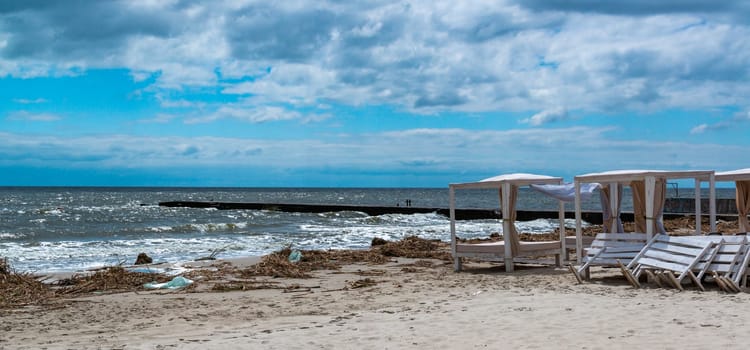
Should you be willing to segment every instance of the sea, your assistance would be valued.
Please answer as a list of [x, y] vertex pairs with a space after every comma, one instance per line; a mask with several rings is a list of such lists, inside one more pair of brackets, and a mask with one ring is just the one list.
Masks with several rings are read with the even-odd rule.
[[[450, 241], [449, 218], [436, 213], [418, 214], [392, 214], [369, 216], [361, 212], [293, 213], [263, 210], [229, 210], [161, 207], [157, 203], [165, 201], [205, 201], [295, 204], [330, 204], [372, 206], [405, 206], [408, 200], [412, 207], [445, 208], [449, 206], [447, 188], [159, 188], [107, 187], [0, 187], [0, 258], [5, 258], [16, 271], [42, 273], [83, 271], [106, 266], [132, 264], [139, 253], [146, 253], [157, 262], [180, 263], [205, 257], [226, 258], [264, 255], [290, 246], [294, 249], [367, 249], [375, 237], [393, 241], [412, 236]], [[457, 192], [457, 208], [498, 209], [499, 203], [497, 191], [467, 190]], [[458, 221], [457, 230], [464, 238], [485, 237], [492, 233], [502, 233], [501, 219]], [[530, 189], [522, 188], [518, 196], [518, 210], [557, 210], [557, 201]], [[547, 233], [559, 225], [556, 219], [539, 219], [516, 223], [520, 232]], [[599, 200], [597, 196], [583, 202], [583, 210], [599, 210]], [[717, 198], [733, 198], [735, 189], [717, 189]], [[623, 211], [633, 210], [626, 192], [623, 196]], [[692, 197], [692, 190], [682, 188], [678, 196]], [[574, 227], [574, 221], [568, 219], [565, 226]]]

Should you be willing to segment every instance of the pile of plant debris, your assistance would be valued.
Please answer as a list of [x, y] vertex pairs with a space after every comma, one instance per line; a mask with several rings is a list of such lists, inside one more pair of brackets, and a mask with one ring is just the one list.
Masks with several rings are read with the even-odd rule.
[[5, 258], [0, 258], [0, 309], [19, 306], [38, 304], [48, 301], [53, 294], [51, 290], [34, 276], [28, 273], [18, 273], [12, 269]]
[[376, 251], [385, 256], [427, 259], [437, 259], [447, 261], [452, 261], [448, 243], [437, 240], [427, 240], [414, 236], [410, 236], [398, 241], [385, 243], [372, 248], [372, 250]]
[[295, 278], [309, 278], [313, 276], [309, 273], [316, 270], [335, 270], [339, 269], [346, 264], [357, 262], [376, 264], [381, 264], [386, 263], [389, 259], [385, 256], [376, 252], [367, 250], [300, 250], [301, 258], [298, 262], [290, 262], [289, 257], [292, 252], [290, 247], [281, 250], [262, 257], [260, 262], [250, 267], [240, 271], [240, 275], [245, 278], [249, 277], [260, 276]]
[[56, 294], [67, 296], [85, 294], [96, 292], [124, 292], [142, 290], [144, 289], [143, 285], [152, 282], [166, 282], [171, 278], [163, 274], [136, 272], [131, 271], [119, 266], [115, 266], [102, 269], [92, 274], [75, 275], [70, 278], [58, 281], [55, 285], [61, 287], [56, 290]]
[[293, 278], [312, 278], [311, 272], [317, 270], [336, 270], [347, 264], [356, 263], [383, 264], [389, 261], [394, 257], [451, 260], [448, 244], [437, 240], [428, 240], [412, 236], [396, 242], [387, 242], [373, 246], [368, 250], [302, 250], [300, 261], [290, 262], [289, 257], [292, 253], [292, 249], [288, 247], [263, 257], [259, 263], [241, 271], [241, 277], [265, 276]]

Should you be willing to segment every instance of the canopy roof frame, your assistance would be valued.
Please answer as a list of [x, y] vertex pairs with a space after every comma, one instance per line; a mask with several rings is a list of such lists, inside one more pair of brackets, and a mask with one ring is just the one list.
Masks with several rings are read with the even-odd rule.
[[701, 197], [700, 188], [701, 182], [709, 182], [709, 210], [711, 231], [715, 231], [715, 219], [716, 215], [715, 200], [715, 173], [711, 170], [668, 171], [662, 170], [617, 170], [607, 172], [583, 174], [574, 177], [575, 195], [576, 241], [576, 256], [578, 263], [581, 263], [582, 241], [581, 183], [591, 183], [596, 182], [613, 186], [620, 185], [629, 185], [633, 181], [641, 181], [645, 182], [646, 212], [646, 234], [649, 241], [653, 235], [654, 207], [655, 184], [657, 179], [667, 180], [672, 179], [687, 179], [691, 178], [695, 180], [695, 202], [696, 233], [701, 234], [701, 206], [700, 201]]
[[744, 169], [740, 169], [731, 171], [719, 172], [715, 172], [715, 181], [719, 182], [730, 181], [739, 181], [750, 180], [750, 168], [746, 168]]

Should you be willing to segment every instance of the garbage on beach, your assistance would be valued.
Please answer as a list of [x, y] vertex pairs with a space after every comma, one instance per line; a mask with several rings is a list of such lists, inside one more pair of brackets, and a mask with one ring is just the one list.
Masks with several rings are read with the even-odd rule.
[[163, 268], [145, 267], [126, 267], [127, 272], [142, 273], [161, 274], [168, 273], [167, 269]]
[[181, 288], [186, 287], [193, 283], [193, 281], [181, 276], [176, 276], [171, 281], [163, 283], [148, 283], [144, 284], [144, 288], [149, 289], [172, 289], [172, 290]]
[[296, 263], [300, 261], [302, 257], [302, 255], [300, 251], [298, 250], [293, 250], [290, 254], [288, 258], [288, 261], [292, 263]]

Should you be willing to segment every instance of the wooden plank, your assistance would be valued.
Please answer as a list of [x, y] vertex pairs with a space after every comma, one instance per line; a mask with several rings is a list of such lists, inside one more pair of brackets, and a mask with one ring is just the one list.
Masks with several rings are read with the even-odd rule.
[[720, 276], [719, 278], [724, 281], [725, 285], [728, 287], [728, 291], [734, 293], [738, 293], [740, 292], [740, 288], [730, 279], [725, 276]]
[[617, 266], [618, 261], [628, 264], [632, 259], [597, 259], [596, 264], [592, 264], [592, 265], [597, 266]]
[[[665, 269], [675, 271], [681, 272], [685, 270], [689, 266], [681, 264], [676, 264], [660, 260], [653, 259], [645, 257], [637, 260], [638, 264], [643, 265], [650, 267]], [[636, 260], [633, 260], [631, 263], [635, 262]]]
[[591, 247], [606, 247], [621, 246], [638, 245], [643, 246], [647, 243], [644, 241], [614, 241], [598, 240], [594, 240], [596, 241], [592, 242]]
[[619, 268], [620, 266], [621, 271], [631, 285], [635, 288], [640, 288], [640, 284], [638, 281], [629, 269], [624, 265], [620, 262], [618, 262]]
[[628, 245], [616, 245], [599, 248], [596, 250], [600, 250], [606, 248], [610, 252], [627, 251], [631, 251], [638, 252], [644, 248], [645, 244], [640, 244], [632, 245], [634, 244], [630, 244]]
[[596, 240], [640, 240], [645, 242], [647, 239], [647, 235], [644, 233], [600, 233], [596, 235]]
[[600, 255], [598, 256], [601, 258], [608, 259], [617, 258], [619, 257], [632, 259], [634, 257], [639, 253], [639, 251], [621, 252], [614, 252], [612, 253], [607, 250], [607, 252]]
[[714, 271], [713, 273], [712, 271], [712, 275], [714, 279], [714, 280], [721, 290], [725, 291], [725, 292], [729, 290], [729, 288], [725, 283], [725, 282], [718, 273]]
[[583, 280], [578, 271], [573, 265], [568, 265], [569, 269], [574, 275], [579, 285], [583, 283]]
[[716, 271], [714, 272], [724, 273], [729, 272], [730, 268], [730, 264], [716, 264], [712, 263], [707, 267], [705, 267], [706, 263], [704, 262], [700, 262], [694, 266], [694, 270], [701, 270], [705, 268], [706, 272], [711, 272]]
[[705, 244], [701, 246], [691, 247], [680, 245], [661, 242], [656, 242], [649, 248], [667, 251], [674, 253], [677, 253], [690, 256], [696, 256], [705, 246]]
[[[712, 236], [670, 236], [661, 234], [657, 240], [659, 242], [665, 242], [675, 244], [683, 244], [681, 245], [700, 247], [705, 246], [706, 243], [713, 242], [711, 239], [706, 238]], [[713, 236], [715, 237], [719, 237], [720, 240], [722, 236]]]
[[643, 254], [643, 258], [648, 258], [662, 261], [670, 263], [678, 264], [686, 266], [692, 263], [696, 258], [688, 256], [680, 255], [665, 251], [661, 251], [650, 249]]
[[[711, 263], [720, 264], [731, 264], [734, 262], [738, 252], [736, 252], [732, 254], [717, 254], [711, 259]], [[702, 257], [700, 262], [704, 262], [709, 260], [709, 258], [707, 257]]]
[[660, 279], [663, 285], [668, 286], [675, 287], [672, 282], [672, 281], [667, 275], [667, 273], [671, 274], [673, 272], [669, 271], [665, 271], [659, 270], [657, 275]]
[[662, 288], [663, 286], [660, 280], [660, 277], [656, 275], [657, 274], [653, 271], [649, 269], [644, 270], [650, 280], [657, 284], [658, 287]]
[[681, 291], [685, 290], [684, 289], [681, 284], [680, 280], [676, 279], [673, 272], [668, 271], [666, 272], [665, 272], [667, 276], [671, 281], [675, 287]]
[[705, 289], [702, 285], [699, 278], [698, 277], [694, 275], [692, 271], [688, 270], [686, 273], [689, 278], [691, 279], [692, 283], [698, 287], [701, 291], [705, 291]]

